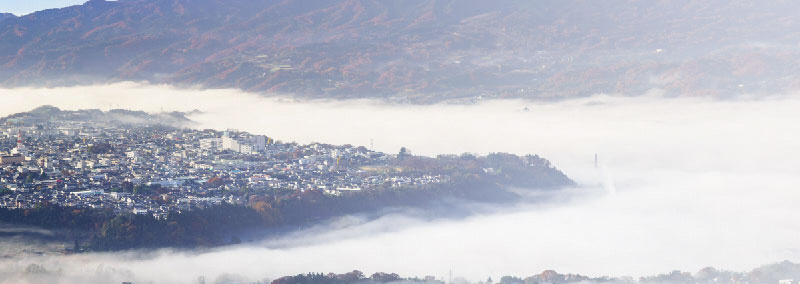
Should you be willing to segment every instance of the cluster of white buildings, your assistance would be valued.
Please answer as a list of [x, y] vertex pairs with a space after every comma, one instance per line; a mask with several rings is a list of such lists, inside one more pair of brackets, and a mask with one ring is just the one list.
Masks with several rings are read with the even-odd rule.
[[0, 158], [0, 192], [0, 207], [28, 208], [44, 203], [78, 207], [111, 208], [118, 212], [164, 216], [169, 212], [188, 210], [224, 202], [241, 204], [248, 201], [243, 192], [251, 194], [290, 195], [297, 191], [316, 190], [333, 195], [380, 188], [415, 187], [448, 181], [450, 177], [439, 175], [408, 175], [404, 173], [385, 173], [361, 169], [365, 165], [381, 165], [389, 161], [390, 156], [361, 147], [331, 145], [315, 143], [307, 145], [275, 142], [270, 137], [231, 130], [224, 132], [175, 128], [128, 125], [108, 122], [109, 113], [95, 111], [55, 112], [44, 115], [20, 116], [12, 120], [0, 118], [0, 151], [6, 151]]
[[226, 131], [222, 137], [205, 138], [200, 140], [199, 143], [201, 149], [212, 152], [226, 151], [226, 150], [244, 154], [253, 154], [265, 151], [268, 144], [273, 144], [273, 140], [263, 135], [243, 135], [240, 137], [233, 137], [230, 135], [231, 131]]

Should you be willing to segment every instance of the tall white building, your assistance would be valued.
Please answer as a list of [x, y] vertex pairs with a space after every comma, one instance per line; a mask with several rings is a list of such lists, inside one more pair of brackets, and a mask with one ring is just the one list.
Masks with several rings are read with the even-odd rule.
[[221, 139], [221, 143], [223, 151], [224, 150], [230, 150], [236, 152], [241, 152], [240, 144], [238, 140], [233, 138], [226, 135], [225, 134]]
[[251, 143], [251, 144], [255, 149], [257, 151], [262, 151], [266, 148], [267, 142], [267, 137], [263, 135], [254, 135], [250, 137]]

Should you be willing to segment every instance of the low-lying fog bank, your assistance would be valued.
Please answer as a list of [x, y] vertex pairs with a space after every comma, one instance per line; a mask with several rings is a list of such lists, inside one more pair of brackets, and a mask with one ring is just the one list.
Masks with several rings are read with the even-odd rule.
[[[372, 101], [326, 101], [298, 102], [229, 90], [182, 90], [169, 87], [126, 83], [112, 85], [68, 88], [0, 90], [0, 116], [25, 111], [47, 103], [65, 109], [96, 108], [124, 108], [149, 111], [203, 111], [190, 117], [205, 128], [232, 128], [265, 134], [284, 141], [369, 145], [372, 139], [376, 150], [395, 152], [404, 145], [415, 154], [512, 152], [518, 154], [535, 153], [547, 158], [582, 186], [565, 192], [551, 205], [498, 208], [491, 214], [458, 220], [425, 221], [400, 213], [368, 221], [353, 215], [334, 224], [313, 228], [261, 243], [222, 248], [200, 253], [163, 251], [96, 254], [0, 260], [0, 282], [13, 283], [32, 262], [40, 264], [49, 271], [62, 271], [58, 277], [68, 283], [92, 281], [105, 283], [129, 279], [137, 283], [193, 283], [201, 274], [209, 281], [227, 273], [251, 281], [313, 271], [338, 273], [358, 269], [370, 274], [377, 271], [395, 272], [405, 276], [446, 276], [449, 271], [472, 280], [497, 279], [503, 275], [529, 275], [548, 269], [594, 276], [649, 275], [673, 270], [696, 271], [707, 266], [742, 271], [783, 260], [800, 261], [800, 191], [800, 153], [797, 149], [800, 136], [800, 96], [781, 96], [751, 100], [716, 101], [700, 98], [663, 98], [655, 95], [632, 98], [602, 96], [552, 103], [517, 101], [492, 101], [469, 105], [388, 105]], [[599, 154], [598, 168], [594, 164], [594, 154]]]

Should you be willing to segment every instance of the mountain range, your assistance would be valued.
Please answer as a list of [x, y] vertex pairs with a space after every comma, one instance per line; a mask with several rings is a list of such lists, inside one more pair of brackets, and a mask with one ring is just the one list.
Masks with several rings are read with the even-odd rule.
[[385, 98], [396, 101], [421, 103], [500, 98], [558, 99], [602, 93], [637, 95], [654, 91], [668, 95], [723, 97], [790, 92], [800, 87], [798, 60], [800, 56], [800, 1], [674, 0], [650, 1], [622, 0], [599, 1], [581, 0], [550, 1], [540, 0], [125, 0], [113, 1], [91, 0], [82, 5], [36, 12], [22, 16], [0, 14], [0, 86], [61, 86], [134, 80], [209, 88], [236, 88], [253, 92], [285, 93], [314, 98]]

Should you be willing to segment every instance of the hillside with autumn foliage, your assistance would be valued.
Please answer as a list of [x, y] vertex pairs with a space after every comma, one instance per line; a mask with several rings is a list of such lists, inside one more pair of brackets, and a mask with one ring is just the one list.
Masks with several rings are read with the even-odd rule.
[[22, 16], [0, 15], [0, 83], [3, 87], [103, 83], [130, 80], [212, 88], [236, 88], [254, 92], [285, 93], [314, 98], [386, 98], [390, 100], [421, 103], [488, 98], [522, 98], [545, 99], [584, 96], [598, 93], [643, 94], [653, 90], [667, 94], [720, 97], [792, 91], [799, 86], [797, 60], [800, 56], [796, 44], [800, 38], [800, 22], [795, 12], [800, 4], [790, 1], [755, 2], [747, 1], [618, 1], [428, 0], [399, 1], [359, 0], [310, 1], [292, 0], [130, 0], [110, 1], [94, 0], [78, 6], [42, 11]]

